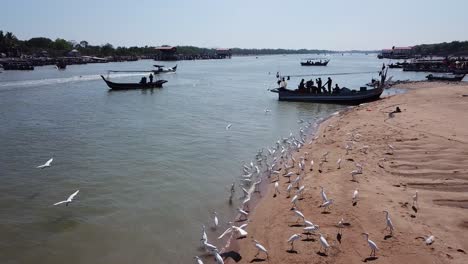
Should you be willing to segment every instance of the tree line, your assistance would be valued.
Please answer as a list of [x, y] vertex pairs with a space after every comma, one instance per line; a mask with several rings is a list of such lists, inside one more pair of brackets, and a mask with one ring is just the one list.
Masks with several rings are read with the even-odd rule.
[[468, 41], [453, 41], [449, 43], [446, 42], [434, 44], [423, 44], [414, 46], [413, 49], [414, 54], [422, 55], [429, 56], [427, 55], [442, 56], [448, 56], [450, 55], [455, 56], [468, 55]]

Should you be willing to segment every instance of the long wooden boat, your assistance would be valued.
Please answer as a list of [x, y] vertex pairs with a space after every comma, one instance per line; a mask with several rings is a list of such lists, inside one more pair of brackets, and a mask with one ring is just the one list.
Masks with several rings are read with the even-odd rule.
[[139, 83], [117, 83], [107, 80], [104, 76], [100, 75], [110, 89], [115, 90], [120, 90], [141, 89], [162, 88], [162, 85], [168, 81], [166, 80], [156, 80], [155, 82]]
[[449, 75], [439, 76], [431, 74], [430, 74], [425, 77], [430, 81], [453, 81], [457, 82], [462, 81], [465, 76], [464, 74], [458, 75]]
[[333, 94], [325, 93], [317, 94], [307, 93], [280, 88], [269, 90], [272, 92], [278, 93], [279, 97], [279, 101], [311, 102], [316, 103], [345, 104], [343, 105], [356, 105], [367, 102], [378, 100], [384, 89], [383, 87], [367, 90], [367, 87], [362, 87], [360, 91], [353, 91], [346, 88], [342, 88], [339, 93], [331, 93]]
[[329, 60], [320, 61], [314, 60], [309, 60], [301, 62], [301, 66], [327, 66], [327, 65], [329, 62]]

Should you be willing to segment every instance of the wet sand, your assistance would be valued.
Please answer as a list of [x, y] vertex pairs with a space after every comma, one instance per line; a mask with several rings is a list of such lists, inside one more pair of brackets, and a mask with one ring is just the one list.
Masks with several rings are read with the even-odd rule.
[[[399, 88], [407, 88], [409, 92], [350, 109], [332, 117], [320, 125], [316, 139], [309, 143], [293, 156], [298, 160], [307, 152], [311, 154], [306, 162], [305, 176], [301, 185], [305, 185], [304, 198], [297, 203], [298, 209], [304, 213], [306, 219], [320, 226], [320, 231], [331, 246], [326, 255], [319, 253], [320, 244], [318, 235], [297, 241], [294, 245], [295, 251], [291, 251], [287, 239], [295, 233], [301, 234], [304, 226], [301, 220], [297, 223], [285, 190], [287, 185], [285, 176], [280, 178], [280, 195], [273, 197], [273, 184], [262, 194], [263, 198], [251, 214], [247, 238], [235, 241], [242, 259], [237, 263], [356, 263], [363, 262], [384, 263], [468, 263], [468, 155], [468, 83], [456, 84], [419, 82], [399, 85]], [[324, 214], [319, 206], [322, 202], [319, 186], [324, 186], [328, 198], [335, 199], [330, 213]], [[376, 259], [369, 258], [370, 250], [362, 232], [367, 232], [379, 248]], [[387, 236], [384, 210], [388, 210], [395, 227], [394, 236]], [[251, 239], [257, 239], [269, 251], [269, 259], [262, 253], [255, 258], [257, 251]], [[342, 218], [351, 225], [342, 229], [341, 244], [337, 240], [338, 229], [335, 224]], [[352, 180], [351, 171], [356, 170], [355, 161], [363, 165], [363, 173], [356, 176], [357, 182]], [[430, 235], [436, 237], [433, 245], [426, 245], [423, 239], [415, 238]], [[359, 189], [359, 199], [356, 205], [351, 204], [354, 189]], [[322, 155], [329, 151], [327, 162], [323, 162], [322, 172], [318, 171]], [[418, 208], [412, 208], [413, 196], [418, 190]], [[348, 142], [353, 142], [348, 154], [345, 147]], [[389, 115], [397, 106], [402, 112]], [[310, 163], [312, 158], [315, 163], [311, 172]], [[341, 168], [338, 169], [337, 162], [341, 158]], [[393, 152], [387, 144], [393, 145]]]

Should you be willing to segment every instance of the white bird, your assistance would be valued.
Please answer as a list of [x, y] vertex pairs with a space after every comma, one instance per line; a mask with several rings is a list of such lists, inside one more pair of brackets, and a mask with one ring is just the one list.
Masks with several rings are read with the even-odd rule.
[[369, 239], [369, 234], [367, 233], [363, 233], [364, 237], [365, 236], [369, 246], [371, 249], [370, 257], [371, 255], [371, 257], [375, 257], [375, 254], [376, 250], [380, 250], [379, 249], [376, 244], [376, 243]]
[[196, 259], [197, 263], [198, 264], [204, 264], [200, 257], [196, 256], [194, 258]]
[[302, 237], [302, 236], [298, 234], [294, 234], [288, 239], [289, 240], [286, 242], [291, 244], [291, 248], [290, 251], [293, 251], [294, 249], [294, 242]]
[[291, 202], [293, 206], [293, 208], [296, 208], [296, 203], [298, 199], [298, 195], [296, 195], [292, 198]]
[[271, 112], [269, 111], [272, 111], [266, 108], [264, 110], [265, 113]]
[[206, 251], [213, 253], [217, 251], [218, 250], [217, 247], [211, 244], [206, 241], [204, 243], [204, 247]]
[[312, 159], [310, 162], [310, 171], [313, 171], [314, 162]]
[[331, 205], [333, 204], [333, 199], [330, 199], [328, 200], [319, 206], [325, 209], [322, 211], [326, 211], [327, 209], [329, 210]]
[[201, 240], [204, 245], [204, 242], [207, 242], [208, 240], [207, 236], [206, 231], [205, 225], [202, 225], [202, 238]]
[[330, 246], [325, 238], [321, 233], [320, 235], [320, 242], [321, 246], [320, 251], [323, 248], [325, 252], [326, 255], [328, 249]]
[[305, 232], [308, 238], [311, 233], [316, 233], [314, 232], [319, 230], [319, 226], [317, 225], [309, 225], [303, 228], [303, 229]]
[[67, 199], [68, 200], [61, 201], [54, 204], [54, 206], [57, 205], [64, 203], [65, 203], [67, 207], [68, 205], [68, 204], [72, 202], [74, 198], [79, 192], [79, 190], [77, 190], [77, 191], [70, 195]]
[[261, 253], [259, 252], [264, 252], [266, 255], [267, 259], [269, 258], [268, 253], [268, 252], [265, 247], [258, 242], [259, 241], [254, 240], [253, 241], [255, 245], [255, 246], [258, 250], [257, 254], [254, 256], [256, 257]]
[[242, 205], [242, 209], [245, 210], [250, 210], [249, 205], [250, 200], [250, 196], [246, 196], [248, 197], [243, 201]]
[[214, 222], [214, 228], [217, 228], [219, 223], [217, 215], [217, 212], [212, 213], [214, 214], [214, 220], [213, 218]]
[[298, 198], [302, 198], [304, 190], [305, 190], [305, 186], [304, 185], [300, 187], [296, 192], [296, 194], [300, 197]]
[[291, 197], [290, 196], [290, 192], [292, 188], [292, 184], [289, 184], [286, 189], [287, 194], [287, 198]]
[[233, 232], [237, 232], [239, 234], [238, 238], [244, 237], [248, 235], [247, 231], [239, 227], [235, 226], [232, 226], [228, 228], [217, 238], [220, 239], [226, 235], [227, 234]]
[[393, 233], [394, 227], [389, 215], [389, 212], [387, 211], [383, 211], [386, 215], [386, 226], [385, 230], [389, 230], [391, 236]]
[[328, 151], [322, 155], [322, 160], [323, 162], [327, 162], [327, 158], [329, 154], [329, 151]]
[[358, 170], [354, 170], [351, 172], [352, 180], [353, 181], [357, 182], [356, 177], [356, 175], [361, 174]]
[[244, 219], [242, 218], [246, 219], [247, 219], [247, 218], [249, 214], [245, 211], [239, 208], [237, 208], [238, 211], [241, 215], [239, 219], [240, 220]]
[[420, 238], [424, 239], [426, 245], [432, 245], [430, 244], [434, 243], [435, 237], [432, 235], [427, 236], [418, 237], [416, 238]]
[[298, 219], [302, 219], [304, 222], [305, 218], [302, 212], [299, 211], [295, 209], [293, 211], [296, 215], [298, 218], [296, 221], [296, 223], [300, 220]]
[[342, 159], [340, 159], [342, 158], [338, 159], [337, 164], [337, 168], [340, 169], [341, 167], [341, 163]]
[[279, 187], [279, 183], [277, 182], [275, 182], [274, 187], [275, 188], [274, 192], [274, 196], [275, 198], [277, 194], [280, 194]]
[[226, 126], [226, 130], [229, 130], [231, 128], [232, 124], [231, 123]]
[[321, 186], [320, 185], [321, 191], [321, 195], [323, 203], [324, 202], [328, 201], [328, 199], [323, 187]]
[[413, 206], [417, 205], [417, 207], [419, 207], [418, 202], [418, 191], [416, 191], [412, 198], [413, 198]]
[[353, 206], [356, 205], [356, 204], [358, 200], [358, 196], [359, 192], [358, 194], [358, 189], [355, 189], [353, 193], [352, 200]]
[[49, 159], [45, 164], [38, 166], [37, 167], [37, 168], [41, 168], [41, 169], [45, 168], [50, 167], [53, 160], [53, 158]]
[[390, 144], [387, 144], [387, 145], [390, 150], [388, 154], [393, 155], [394, 151], [394, 147]]
[[221, 256], [217, 250], [214, 252], [214, 253], [216, 264], [224, 264], [223, 258]]
[[250, 195], [248, 191], [243, 187], [241, 187], [241, 188], [243, 192], [243, 197], [246, 197]]
[[314, 226], [316, 225], [311, 222], [311, 221], [304, 219], [304, 224], [305, 222], [306, 226]]

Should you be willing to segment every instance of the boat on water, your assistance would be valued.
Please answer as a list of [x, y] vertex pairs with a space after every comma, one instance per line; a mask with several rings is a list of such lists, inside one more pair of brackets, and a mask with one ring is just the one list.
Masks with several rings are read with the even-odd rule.
[[271, 92], [278, 93], [278, 97], [279, 101], [309, 102], [316, 103], [343, 104], [341, 105], [357, 105], [363, 103], [374, 101], [379, 99], [385, 88], [386, 77], [388, 68], [382, 68], [380, 75], [380, 80], [373, 83], [374, 84], [373, 89], [368, 89], [368, 87], [361, 87], [358, 91], [343, 87], [330, 93], [326, 92], [314, 93], [307, 89], [301, 89], [291, 90], [281, 87], [270, 90]]
[[153, 82], [139, 83], [119, 83], [113, 82], [107, 79], [102, 75], [101, 76], [101, 77], [105, 82], [110, 89], [113, 90], [121, 90], [142, 89], [162, 88], [162, 85], [168, 81], [166, 80], [157, 80]]
[[457, 82], [462, 81], [465, 76], [465, 74], [453, 75], [436, 75], [430, 74], [425, 77], [430, 81], [452, 81]]
[[62, 70], [66, 69], [67, 65], [64, 61], [59, 61], [56, 65], [57, 69]]
[[309, 58], [311, 59], [303, 59], [303, 61], [301, 61], [301, 66], [327, 66], [330, 60], [328, 59], [315, 59]]
[[177, 68], [177, 65], [173, 66], [175, 67], [169, 68], [162, 65], [152, 65], [157, 68], [152, 72], [155, 74], [165, 73], [176, 72]]

